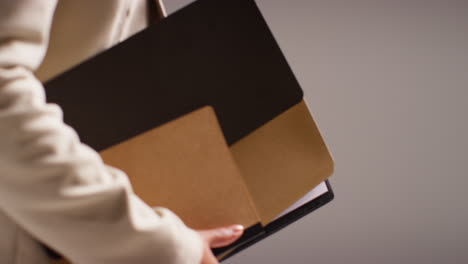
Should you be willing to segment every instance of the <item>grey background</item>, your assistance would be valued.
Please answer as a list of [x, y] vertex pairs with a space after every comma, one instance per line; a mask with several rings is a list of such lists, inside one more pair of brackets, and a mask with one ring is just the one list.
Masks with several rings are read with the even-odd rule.
[[[389, 0], [385, 1], [343, 0], [256, 0], [304, 90], [314, 116], [335, 158], [337, 170], [331, 181], [337, 196], [335, 201], [261, 243], [224, 262], [228, 264], [248, 263], [468, 263], [468, 179], [467, 175], [468, 149], [468, 1], [417, 1]], [[165, 0], [167, 8], [171, 12], [190, 2], [189, 0]]]

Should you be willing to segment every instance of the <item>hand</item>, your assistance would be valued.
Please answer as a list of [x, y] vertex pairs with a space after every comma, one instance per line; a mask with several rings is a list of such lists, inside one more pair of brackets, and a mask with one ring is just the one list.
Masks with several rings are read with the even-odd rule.
[[240, 225], [234, 225], [232, 226], [224, 227], [206, 230], [196, 230], [202, 238], [204, 244], [203, 255], [201, 264], [218, 264], [219, 262], [213, 254], [210, 248], [217, 248], [226, 246], [232, 243], [241, 237], [243, 233], [244, 227]]

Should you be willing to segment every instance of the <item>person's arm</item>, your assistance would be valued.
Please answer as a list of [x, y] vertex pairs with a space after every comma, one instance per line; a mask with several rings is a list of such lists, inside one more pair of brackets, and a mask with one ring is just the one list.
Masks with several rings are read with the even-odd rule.
[[49, 30], [56, 3], [52, 0], [1, 0], [0, 5], [0, 208], [27, 231], [71, 260], [76, 263], [116, 264], [121, 263], [200, 263], [204, 248], [200, 235], [185, 226], [179, 218], [167, 209], [159, 208], [154, 211], [140, 200], [132, 191], [128, 179], [123, 172], [106, 166], [95, 151], [82, 144], [74, 130], [63, 123], [61, 110], [58, 106], [46, 103], [44, 89], [33, 73], [41, 62], [46, 50]]

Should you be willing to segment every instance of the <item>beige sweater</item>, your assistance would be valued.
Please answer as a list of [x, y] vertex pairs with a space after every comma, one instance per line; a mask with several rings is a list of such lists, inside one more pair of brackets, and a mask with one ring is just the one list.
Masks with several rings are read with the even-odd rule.
[[74, 263], [92, 264], [147, 263], [200, 263], [202, 249], [201, 238], [168, 209], [160, 208], [153, 209], [144, 203], [133, 193], [127, 177], [123, 172], [105, 165], [95, 151], [81, 143], [75, 131], [63, 123], [61, 110], [57, 105], [46, 104], [44, 90], [41, 83], [87, 58], [123, 40], [146, 25], [146, 0], [62, 0], [58, 2], [54, 0], [0, 0], [0, 7], [0, 264], [50, 263], [37, 238], [67, 256]]

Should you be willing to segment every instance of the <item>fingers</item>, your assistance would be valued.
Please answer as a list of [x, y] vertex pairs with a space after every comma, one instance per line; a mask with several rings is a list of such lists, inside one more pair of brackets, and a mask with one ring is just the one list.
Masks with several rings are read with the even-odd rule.
[[203, 230], [199, 231], [203, 238], [211, 248], [215, 248], [222, 247], [226, 246], [232, 243], [241, 237], [244, 231], [244, 227], [240, 225], [234, 225], [232, 226], [219, 228], [207, 230]]
[[204, 241], [205, 245], [204, 247], [204, 251], [202, 260], [202, 264], [217, 264], [219, 263], [215, 256], [212, 253], [211, 248], [222, 247], [226, 246], [232, 243], [241, 237], [244, 231], [244, 227], [240, 225], [233, 225], [233, 226], [218, 228], [207, 230], [198, 230], [198, 232]]
[[218, 260], [216, 258], [213, 254], [210, 248], [206, 246], [204, 250], [203, 257], [201, 264], [219, 264]]

